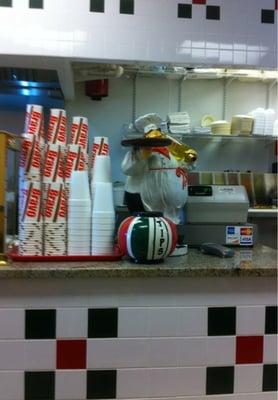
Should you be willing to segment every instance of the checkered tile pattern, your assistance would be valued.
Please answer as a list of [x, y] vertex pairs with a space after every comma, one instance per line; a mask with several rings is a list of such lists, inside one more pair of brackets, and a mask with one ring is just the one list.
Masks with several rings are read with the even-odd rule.
[[52, 309], [0, 310], [0, 400], [71, 400], [127, 398], [150, 398], [186, 396], [225, 395], [236, 393], [248, 393], [271, 392], [277, 390], [277, 306], [248, 307], [130, 308]]

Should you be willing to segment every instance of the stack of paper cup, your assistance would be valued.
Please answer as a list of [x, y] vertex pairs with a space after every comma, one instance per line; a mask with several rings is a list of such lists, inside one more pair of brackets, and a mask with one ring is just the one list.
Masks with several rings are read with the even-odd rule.
[[85, 151], [87, 151], [88, 145], [88, 119], [84, 117], [78, 116], [74, 117], [73, 116], [73, 120], [71, 128], [71, 132], [70, 143], [73, 144], [81, 146]]
[[25, 133], [36, 136], [36, 137], [39, 142], [41, 150], [42, 151], [44, 146], [45, 140], [44, 119], [43, 108], [41, 105], [27, 104], [25, 117], [24, 132]]
[[91, 203], [89, 186], [88, 175], [88, 171], [73, 171], [70, 180], [70, 187], [68, 203], [68, 255], [90, 255], [91, 231]]
[[111, 174], [111, 161], [109, 155], [96, 155], [94, 162], [93, 175], [91, 183], [91, 188], [93, 201], [92, 220], [92, 236], [91, 251], [93, 255], [113, 254], [115, 221], [115, 214], [113, 198], [113, 190]]
[[65, 165], [65, 175], [66, 191], [68, 196], [69, 194], [69, 187], [70, 181], [73, 171], [87, 171], [88, 167], [88, 157], [86, 152], [81, 146], [77, 145], [68, 145], [67, 148], [66, 152]]
[[49, 122], [47, 134], [47, 142], [53, 144], [64, 146], [66, 146], [67, 134], [67, 130], [66, 126], [67, 124], [66, 115], [66, 111], [62, 109], [51, 109], [50, 112]]
[[109, 145], [108, 138], [106, 137], [95, 137], [93, 143], [92, 149], [91, 156], [90, 168], [93, 169], [94, 167], [95, 159], [97, 155], [109, 155]]
[[42, 213], [41, 190], [40, 182], [36, 182], [20, 181], [19, 194], [19, 242], [19, 255], [42, 255], [43, 246], [42, 245]]
[[94, 198], [92, 216], [92, 236], [91, 251], [92, 255], [105, 255], [112, 254], [113, 252], [115, 229], [115, 214], [113, 200], [113, 190], [112, 183], [108, 182], [104, 183], [103, 182], [99, 182], [94, 184]]
[[35, 135], [28, 134], [23, 134], [22, 137], [20, 154], [19, 167], [19, 179], [22, 181], [36, 182], [40, 182], [41, 176], [41, 153], [39, 143]]
[[42, 174], [43, 183], [63, 183], [64, 179], [64, 162], [65, 156], [64, 147], [56, 144], [47, 144], [46, 146], [45, 157]]
[[111, 183], [112, 181], [111, 166], [111, 161], [110, 156], [104, 155], [96, 155], [95, 159], [94, 164], [93, 172], [91, 180], [91, 187], [92, 201], [94, 201], [94, 187], [96, 183]]
[[67, 244], [66, 231], [67, 207], [64, 184], [62, 183], [50, 183], [43, 186], [44, 190], [43, 194], [44, 202], [43, 212], [44, 220], [44, 255], [66, 255], [66, 242]]

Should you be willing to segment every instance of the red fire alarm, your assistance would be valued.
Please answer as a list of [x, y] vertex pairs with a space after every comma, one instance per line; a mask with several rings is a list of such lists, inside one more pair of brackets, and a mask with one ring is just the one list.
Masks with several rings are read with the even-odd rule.
[[101, 79], [97, 80], [85, 81], [85, 94], [93, 100], [102, 100], [103, 97], [107, 97], [108, 95], [108, 79]]

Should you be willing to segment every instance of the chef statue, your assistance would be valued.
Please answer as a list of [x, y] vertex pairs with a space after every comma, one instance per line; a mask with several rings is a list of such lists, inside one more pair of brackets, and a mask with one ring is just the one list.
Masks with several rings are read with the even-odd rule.
[[187, 171], [191, 169], [197, 158], [197, 152], [188, 146], [177, 141], [168, 135], [162, 132], [160, 128], [162, 120], [157, 114], [148, 114], [138, 118], [135, 122], [135, 126], [138, 132], [144, 133], [143, 139], [134, 139], [123, 141], [122, 144], [132, 146], [132, 149], [127, 152], [122, 162], [122, 170], [127, 176], [125, 191], [125, 200], [130, 213], [145, 211], [158, 211], [163, 213], [163, 216], [168, 218], [176, 224], [180, 223], [180, 212], [187, 200], [187, 190], [188, 178]]

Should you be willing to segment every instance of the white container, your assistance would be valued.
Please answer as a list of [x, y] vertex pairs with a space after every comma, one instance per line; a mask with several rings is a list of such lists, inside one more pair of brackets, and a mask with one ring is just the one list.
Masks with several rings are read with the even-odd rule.
[[[111, 183], [112, 179], [111, 174], [111, 160], [109, 156], [107, 155], [97, 155], [95, 158], [93, 173], [92, 182], [93, 187], [95, 183]], [[93, 191], [95, 190], [94, 188]]]
[[88, 172], [86, 171], [73, 171], [71, 177], [70, 182], [70, 186], [69, 203], [73, 200], [90, 200], [90, 193], [88, 176]]
[[113, 194], [115, 208], [117, 206], [122, 206], [124, 205], [124, 201], [125, 185], [123, 182], [115, 182], [113, 185]]
[[93, 215], [94, 217], [94, 213], [105, 212], [109, 212], [111, 216], [112, 216], [114, 212], [113, 191], [112, 187], [112, 183], [105, 183], [99, 182], [94, 185], [94, 192], [93, 211]]

